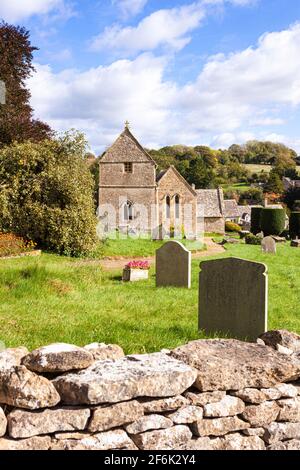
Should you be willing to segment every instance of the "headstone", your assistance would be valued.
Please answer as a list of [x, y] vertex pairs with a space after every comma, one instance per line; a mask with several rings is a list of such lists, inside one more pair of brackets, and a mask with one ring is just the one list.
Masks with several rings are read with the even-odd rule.
[[273, 237], [269, 236], [263, 239], [261, 243], [261, 248], [263, 253], [267, 253], [276, 254], [276, 242]]
[[156, 287], [165, 287], [170, 286], [191, 288], [191, 252], [185, 248], [183, 244], [177, 241], [169, 241], [156, 251]]
[[266, 265], [237, 258], [227, 258], [201, 262], [201, 269], [199, 279], [199, 330], [204, 330], [206, 334], [224, 334], [241, 340], [256, 341], [257, 337], [267, 331], [267, 323], [268, 281]]
[[276, 236], [272, 236], [272, 237], [275, 241], [277, 243], [285, 243], [287, 241], [285, 237]]

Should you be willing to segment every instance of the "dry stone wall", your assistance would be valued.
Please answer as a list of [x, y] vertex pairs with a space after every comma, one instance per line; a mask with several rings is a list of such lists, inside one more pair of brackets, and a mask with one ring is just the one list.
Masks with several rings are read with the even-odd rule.
[[283, 330], [265, 333], [256, 343], [246, 343], [235, 340], [198, 340], [172, 350], [149, 354], [125, 356], [120, 346], [94, 343], [83, 348], [65, 344], [52, 344], [29, 353], [26, 348], [8, 349], [0, 353], [0, 450], [228, 450], [300, 450], [300, 336]]

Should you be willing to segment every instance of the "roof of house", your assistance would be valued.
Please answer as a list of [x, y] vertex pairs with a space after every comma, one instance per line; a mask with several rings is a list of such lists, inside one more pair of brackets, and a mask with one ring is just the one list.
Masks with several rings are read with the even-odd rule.
[[219, 188], [220, 189], [204, 189], [196, 190], [197, 195], [198, 209], [198, 216], [203, 216], [202, 210], [204, 207], [204, 217], [209, 217], [216, 218], [223, 217], [224, 211], [224, 205], [223, 190]]
[[156, 162], [152, 158], [149, 153], [145, 150], [131, 132], [127, 124], [124, 130], [115, 141], [103, 154], [100, 160], [100, 163], [110, 162], [139, 161], [148, 161], [156, 166]]
[[232, 199], [228, 200], [224, 200], [224, 216], [227, 218], [239, 217], [240, 215], [240, 213], [238, 205], [236, 200], [235, 199]]

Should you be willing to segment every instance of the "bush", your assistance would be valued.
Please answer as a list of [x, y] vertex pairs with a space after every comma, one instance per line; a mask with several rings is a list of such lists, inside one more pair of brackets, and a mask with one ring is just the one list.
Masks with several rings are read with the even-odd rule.
[[34, 242], [26, 240], [13, 234], [9, 233], [0, 233], [0, 257], [11, 256], [32, 251], [35, 247]]
[[239, 232], [241, 231], [241, 227], [237, 224], [233, 222], [227, 221], [225, 224], [225, 231], [228, 232]]
[[290, 216], [289, 227], [289, 231], [291, 239], [295, 239], [298, 237], [300, 237], [300, 212], [292, 212]]
[[285, 221], [286, 213], [285, 209], [263, 208], [260, 221], [261, 229], [265, 236], [274, 235], [280, 235], [285, 228]]
[[256, 236], [251, 233], [246, 236], [245, 239], [246, 244], [253, 245], [261, 245], [261, 238]]
[[251, 233], [253, 233], [255, 235], [261, 231], [261, 213], [263, 209], [263, 207], [252, 207], [251, 210]]
[[0, 230], [13, 232], [27, 239], [33, 240], [40, 247], [63, 254], [77, 256], [88, 253], [95, 247], [97, 222], [93, 197], [94, 186], [92, 177], [84, 159], [85, 151], [85, 142], [81, 134], [66, 134], [66, 135], [51, 141], [46, 140], [39, 143], [28, 142], [21, 144], [15, 143], [0, 150], [0, 189], [5, 188], [5, 196], [0, 199]]

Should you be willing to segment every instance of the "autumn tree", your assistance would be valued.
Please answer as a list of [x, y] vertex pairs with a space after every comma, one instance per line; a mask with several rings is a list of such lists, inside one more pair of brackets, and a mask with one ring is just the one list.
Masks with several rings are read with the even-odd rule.
[[30, 92], [26, 85], [26, 81], [30, 76], [34, 70], [32, 63], [33, 59], [33, 53], [38, 49], [30, 44], [30, 33], [23, 27], [15, 26], [2, 22], [0, 26], [0, 80], [5, 83], [6, 91], [6, 100], [5, 104], [0, 104], [0, 147], [11, 144], [13, 141], [22, 142], [29, 140], [36, 142], [51, 137], [52, 132], [49, 126], [45, 123], [33, 117], [33, 110], [30, 104]]

